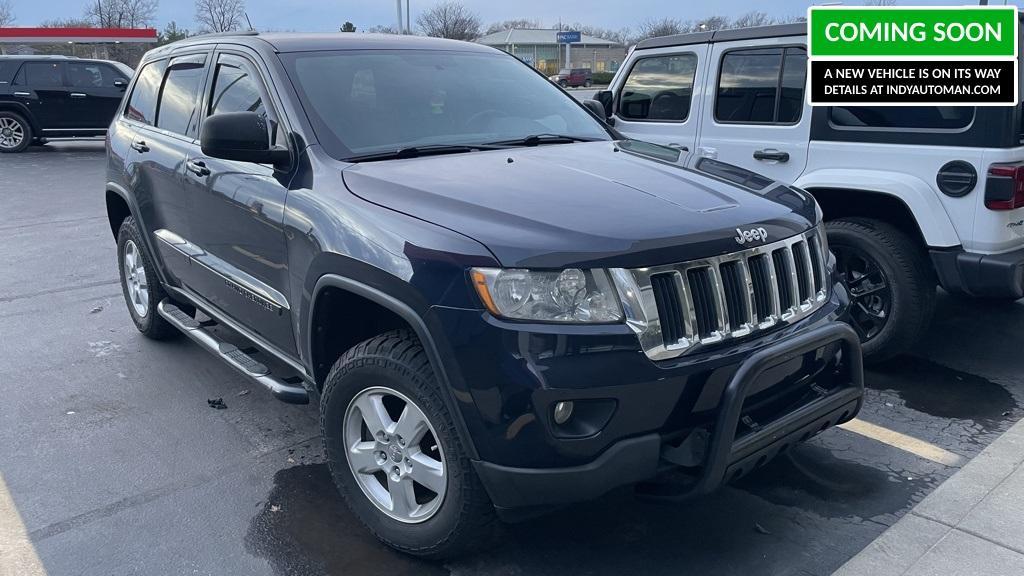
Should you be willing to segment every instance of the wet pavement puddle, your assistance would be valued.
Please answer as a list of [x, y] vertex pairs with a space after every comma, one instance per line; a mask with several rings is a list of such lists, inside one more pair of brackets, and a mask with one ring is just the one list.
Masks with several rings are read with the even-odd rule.
[[937, 418], [949, 418], [975, 421], [986, 428], [994, 428], [1007, 421], [1019, 406], [1010, 392], [1002, 386], [981, 377], [949, 368], [928, 360], [916, 357], [902, 357], [866, 373], [867, 387], [877, 390], [892, 390], [904, 401], [906, 407]]
[[800, 508], [826, 518], [842, 518], [847, 517], [874, 518], [899, 512], [920, 499], [936, 482], [931, 478], [906, 477], [868, 465], [835, 457], [829, 449], [813, 444], [805, 444], [797, 446], [734, 484], [738, 488], [778, 505]]
[[387, 574], [391, 576], [427, 576], [449, 574], [440, 566], [393, 552], [375, 539], [349, 510], [335, 488], [326, 464], [308, 464], [280, 470], [274, 476], [274, 487], [251, 522], [245, 541], [246, 550], [253, 555], [267, 559], [277, 575], [302, 576], [360, 574]]

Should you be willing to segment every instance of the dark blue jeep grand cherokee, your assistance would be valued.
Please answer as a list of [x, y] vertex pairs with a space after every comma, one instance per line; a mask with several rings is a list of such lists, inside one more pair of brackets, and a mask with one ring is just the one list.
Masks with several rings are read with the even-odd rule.
[[690, 166], [680, 150], [623, 139], [604, 121], [600, 107], [581, 105], [532, 69], [507, 54], [475, 44], [395, 35], [250, 35], [197, 37], [152, 51], [142, 63], [108, 134], [106, 202], [128, 308], [140, 332], [155, 339], [185, 334], [285, 402], [305, 403], [318, 396], [325, 448], [336, 484], [355, 513], [381, 539], [400, 550], [429, 557], [451, 556], [486, 540], [497, 516], [521, 516], [634, 483], [649, 497], [678, 499], [704, 493], [759, 466], [789, 446], [857, 415], [862, 397], [861, 355], [856, 335], [843, 323], [847, 294], [837, 283], [815, 201], [801, 191], [710, 159]]

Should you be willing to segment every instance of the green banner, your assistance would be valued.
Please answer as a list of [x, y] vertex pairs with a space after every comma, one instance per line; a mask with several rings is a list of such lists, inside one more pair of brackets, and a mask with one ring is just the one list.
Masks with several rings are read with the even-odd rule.
[[810, 57], [831, 56], [848, 57], [869, 56], [907, 57], [928, 56], [1015, 57], [1017, 11], [1015, 7], [979, 7], [936, 8], [847, 8], [813, 7], [809, 10]]

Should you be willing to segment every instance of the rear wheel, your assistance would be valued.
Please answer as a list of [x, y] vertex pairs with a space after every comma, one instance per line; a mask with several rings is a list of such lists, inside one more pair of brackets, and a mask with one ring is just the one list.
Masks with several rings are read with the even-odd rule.
[[584, 83], [584, 87], [587, 88], [593, 87], [592, 86], [592, 80], [586, 80]]
[[13, 112], [5, 111], [0, 111], [0, 153], [15, 153], [24, 151], [33, 141], [33, 133], [30, 124], [20, 115]]
[[905, 234], [889, 224], [877, 220], [862, 218], [849, 218], [827, 222], [829, 245], [837, 259], [837, 273], [849, 292], [851, 301], [849, 322], [861, 338], [865, 358], [872, 362], [880, 362], [905, 352], [921, 339], [931, 320], [936, 298], [936, 282], [923, 249]]
[[558, 82], [559, 86], [563, 88], [567, 88], [568, 86], [568, 82], [565, 80], [559, 80]]
[[423, 557], [442, 558], [455, 556], [487, 543], [495, 523], [496, 514], [472, 466], [423, 349], [416, 337], [405, 330], [379, 335], [352, 348], [337, 361], [326, 379], [321, 401], [321, 428], [333, 480], [350, 508], [379, 539], [398, 550]]

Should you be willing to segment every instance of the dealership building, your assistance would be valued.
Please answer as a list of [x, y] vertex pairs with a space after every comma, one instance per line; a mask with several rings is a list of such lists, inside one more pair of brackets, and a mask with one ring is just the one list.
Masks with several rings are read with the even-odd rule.
[[627, 53], [627, 47], [613, 41], [586, 35], [581, 35], [580, 41], [571, 45], [570, 54], [571, 62], [566, 62], [566, 45], [558, 43], [558, 29], [510, 29], [480, 37], [477, 42], [503, 50], [517, 57], [547, 74], [553, 74], [563, 68], [589, 68], [595, 72], [615, 72], [624, 60]]

